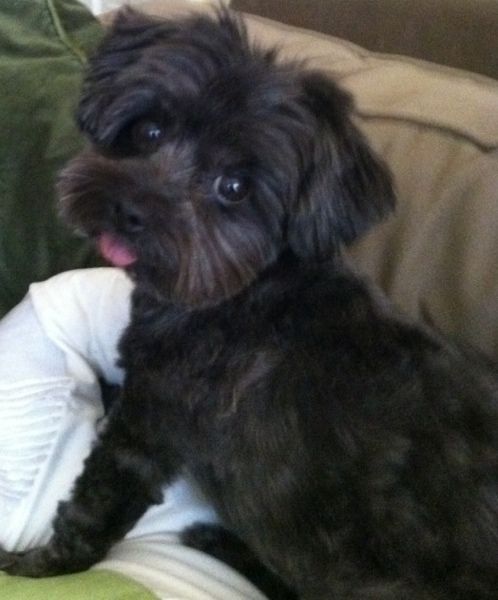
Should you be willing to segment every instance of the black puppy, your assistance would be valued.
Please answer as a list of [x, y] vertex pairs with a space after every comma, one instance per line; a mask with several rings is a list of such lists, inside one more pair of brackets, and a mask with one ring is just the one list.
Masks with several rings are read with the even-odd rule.
[[215, 506], [228, 529], [236, 534], [263, 564], [303, 598], [348, 600], [498, 599], [498, 380], [494, 367], [395, 315], [383, 300], [343, 265], [339, 250], [390, 212], [394, 203], [390, 177], [351, 121], [351, 99], [322, 75], [276, 61], [275, 53], [254, 48], [238, 20], [226, 12], [165, 22], [124, 11], [91, 64], [79, 110], [79, 123], [93, 144], [63, 172], [60, 184], [62, 211], [67, 222], [93, 238], [109, 261], [126, 268], [136, 282], [131, 323], [121, 342], [122, 363], [127, 373], [122, 399], [114, 406], [107, 428], [88, 460], [70, 501], [60, 505], [50, 544], [20, 556], [8, 555], [9, 572], [39, 576], [83, 569], [100, 559], [152, 503], [160, 501], [162, 486], [188, 468]]

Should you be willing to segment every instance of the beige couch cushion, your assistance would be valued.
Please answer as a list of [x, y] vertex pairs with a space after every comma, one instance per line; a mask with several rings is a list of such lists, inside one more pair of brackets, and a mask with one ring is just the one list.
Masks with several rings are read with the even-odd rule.
[[[355, 95], [358, 123], [394, 171], [399, 200], [396, 215], [387, 222], [378, 227], [351, 249], [351, 254], [361, 270], [374, 278], [400, 307], [416, 318], [428, 313], [438, 327], [472, 342], [498, 358], [498, 82], [464, 72], [399, 57], [373, 54], [345, 41], [294, 28], [256, 17], [247, 17], [251, 34], [260, 43], [281, 46], [281, 57], [306, 58], [310, 67], [319, 68], [335, 77]], [[189, 2], [156, 0], [142, 7], [153, 14], [169, 15], [200, 6]]]

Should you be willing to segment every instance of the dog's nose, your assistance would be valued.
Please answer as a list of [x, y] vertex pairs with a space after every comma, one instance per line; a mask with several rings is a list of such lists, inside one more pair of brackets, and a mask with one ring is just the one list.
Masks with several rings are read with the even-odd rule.
[[114, 222], [118, 229], [125, 233], [137, 234], [143, 231], [145, 226], [144, 222], [144, 218], [139, 209], [139, 208], [134, 205], [124, 201], [117, 200], [113, 203], [112, 210], [112, 217]]

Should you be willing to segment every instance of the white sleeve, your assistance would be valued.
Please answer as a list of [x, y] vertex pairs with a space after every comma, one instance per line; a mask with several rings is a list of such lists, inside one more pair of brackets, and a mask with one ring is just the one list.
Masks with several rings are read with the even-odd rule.
[[45, 543], [51, 535], [50, 524], [59, 500], [68, 496], [75, 477], [81, 471], [83, 462], [95, 438], [96, 423], [103, 415], [98, 386], [80, 385], [67, 374], [64, 353], [47, 337], [34, 308], [31, 298], [28, 296], [0, 322], [0, 544], [10, 550], [20, 550]]
[[63, 351], [67, 364], [68, 374], [81, 382], [93, 383], [97, 374], [111, 383], [121, 383], [123, 375], [122, 371], [116, 366], [118, 341], [129, 320], [131, 292], [133, 288], [132, 282], [122, 270], [113, 268], [97, 268], [70, 271], [58, 275], [44, 282], [31, 284], [29, 293], [40, 321], [46, 334], [54, 344]]
[[9, 549], [22, 549], [45, 543], [51, 534], [50, 524], [59, 500], [68, 497], [75, 478], [79, 473], [95, 439], [97, 422], [103, 415], [98, 375], [104, 376], [111, 384], [120, 382], [123, 374], [116, 366], [118, 340], [129, 319], [129, 307], [132, 284], [122, 271], [104, 268], [66, 272], [41, 283], [33, 284], [24, 300], [0, 321], [0, 544]]

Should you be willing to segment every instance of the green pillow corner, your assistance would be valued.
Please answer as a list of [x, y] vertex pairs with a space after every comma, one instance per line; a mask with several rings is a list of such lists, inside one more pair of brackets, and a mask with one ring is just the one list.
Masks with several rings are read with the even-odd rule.
[[32, 579], [20, 577], [12, 577], [0, 572], [0, 598], [12, 600], [144, 600], [158, 600], [156, 596], [141, 584], [120, 574], [106, 570], [96, 569], [70, 575], [40, 579]]
[[27, 2], [0, 1], [0, 159], [0, 317], [22, 298], [31, 282], [43, 280], [64, 270], [95, 265], [99, 262], [89, 245], [74, 236], [57, 218], [55, 182], [58, 171], [82, 146], [83, 140], [73, 119], [87, 59], [102, 37], [103, 28], [87, 9], [75, 0], [31, 0]]

